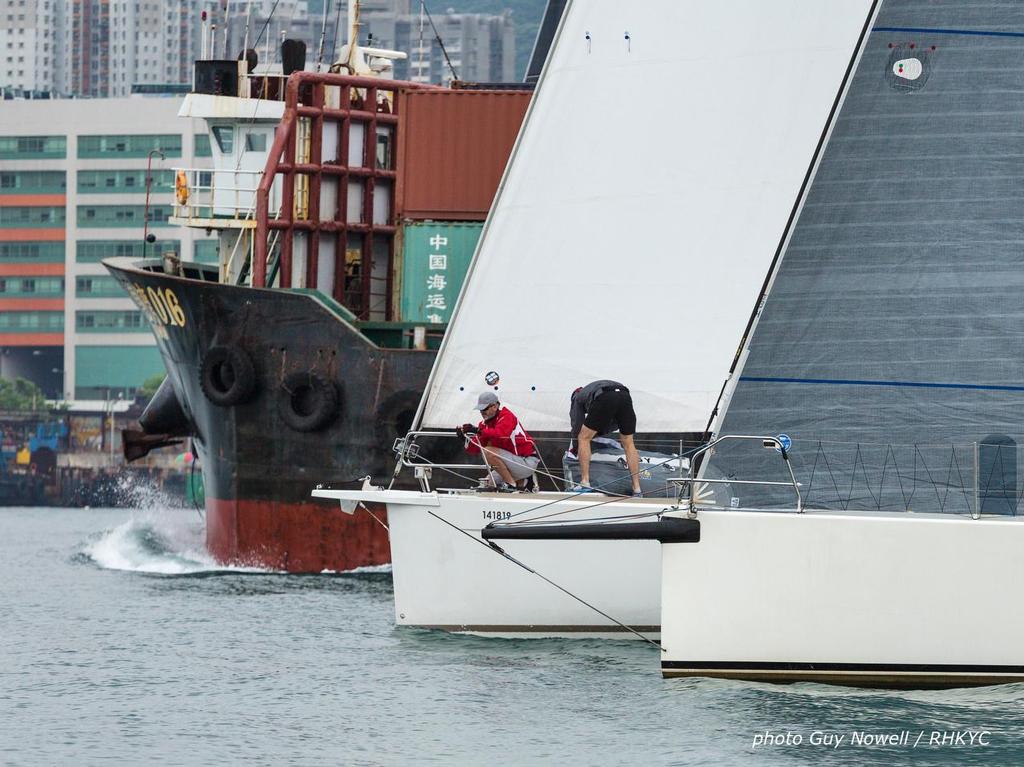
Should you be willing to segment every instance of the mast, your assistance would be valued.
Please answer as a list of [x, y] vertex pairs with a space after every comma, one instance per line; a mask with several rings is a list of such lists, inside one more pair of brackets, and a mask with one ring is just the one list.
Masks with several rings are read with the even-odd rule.
[[243, 55], [249, 50], [249, 39], [251, 22], [252, 0], [247, 0], [247, 5], [245, 26], [244, 30]]

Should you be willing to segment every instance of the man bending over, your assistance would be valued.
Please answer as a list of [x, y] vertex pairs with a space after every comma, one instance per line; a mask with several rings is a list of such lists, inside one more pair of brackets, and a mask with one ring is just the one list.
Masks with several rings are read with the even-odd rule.
[[572, 394], [570, 411], [571, 433], [576, 442], [581, 475], [581, 484], [584, 489], [590, 489], [591, 441], [593, 437], [610, 433], [618, 429], [631, 476], [633, 497], [641, 497], [639, 470], [639, 457], [633, 438], [636, 427], [636, 417], [629, 390], [623, 384], [609, 380], [598, 380], [576, 389]]

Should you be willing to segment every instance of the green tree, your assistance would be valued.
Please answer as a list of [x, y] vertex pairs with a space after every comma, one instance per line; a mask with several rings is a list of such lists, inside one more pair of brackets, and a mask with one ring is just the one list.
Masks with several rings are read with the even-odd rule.
[[163, 373], [159, 373], [147, 378], [138, 389], [138, 394], [139, 394], [147, 398], [152, 398], [167, 375]]
[[30, 381], [22, 378], [18, 378], [13, 381], [5, 379], [0, 379], [0, 409], [11, 411], [43, 411], [48, 410], [44, 393], [37, 385]]

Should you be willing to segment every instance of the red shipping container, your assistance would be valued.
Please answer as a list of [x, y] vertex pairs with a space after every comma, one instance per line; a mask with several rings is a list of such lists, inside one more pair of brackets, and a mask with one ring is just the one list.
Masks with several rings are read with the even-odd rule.
[[401, 137], [398, 153], [399, 176], [396, 191], [396, 208], [399, 219], [413, 220], [432, 219], [450, 221], [481, 221], [486, 218], [528, 106], [533, 91], [508, 91], [436, 90], [438, 91], [404, 91], [399, 111], [399, 133]]

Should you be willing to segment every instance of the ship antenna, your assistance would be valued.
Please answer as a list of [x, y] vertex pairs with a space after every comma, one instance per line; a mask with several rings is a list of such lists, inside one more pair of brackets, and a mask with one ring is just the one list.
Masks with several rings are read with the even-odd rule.
[[332, 62], [331, 69], [333, 72], [334, 66], [338, 59], [338, 48], [340, 24], [340, 20], [343, 4], [339, 1], [337, 6], [336, 21], [333, 39], [331, 47], [331, 54]]
[[230, 7], [229, 0], [223, 0], [222, 8], [224, 20], [224, 45], [223, 47], [225, 59], [229, 58], [228, 44], [228, 40], [230, 25]]
[[425, 20], [424, 13], [424, 0], [420, 0], [419, 27], [419, 39], [417, 51], [418, 57], [418, 63], [417, 70], [421, 79], [423, 78], [424, 46], [424, 24]]
[[421, 0], [421, 7], [426, 14], [428, 20], [443, 54], [450, 71], [454, 80], [458, 80], [458, 76], [445, 47], [442, 39], [425, 4], [425, 0]]
[[316, 71], [321, 72], [326, 36], [328, 14], [330, 6], [330, 0], [325, 0], [323, 11], [322, 25], [318, 51]]
[[246, 20], [245, 24], [243, 48], [243, 56], [249, 49], [249, 41], [251, 21], [252, 0], [248, 0], [247, 5]]

